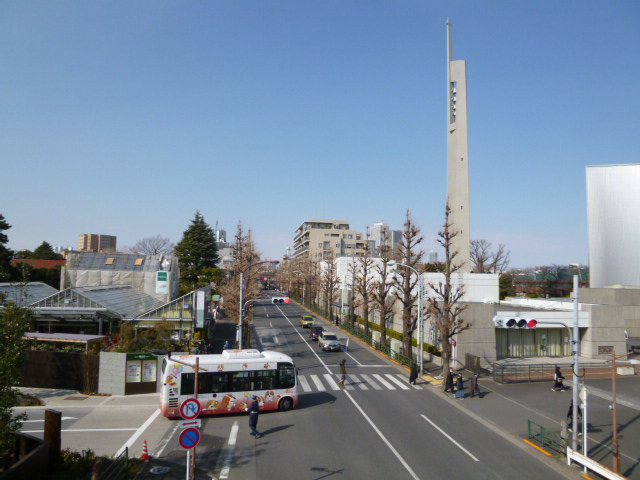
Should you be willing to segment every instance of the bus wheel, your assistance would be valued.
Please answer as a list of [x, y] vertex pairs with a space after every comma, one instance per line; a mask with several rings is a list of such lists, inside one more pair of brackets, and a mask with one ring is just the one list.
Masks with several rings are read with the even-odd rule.
[[293, 406], [293, 402], [291, 398], [287, 397], [285, 397], [280, 401], [279, 406], [280, 411], [286, 411], [290, 410]]

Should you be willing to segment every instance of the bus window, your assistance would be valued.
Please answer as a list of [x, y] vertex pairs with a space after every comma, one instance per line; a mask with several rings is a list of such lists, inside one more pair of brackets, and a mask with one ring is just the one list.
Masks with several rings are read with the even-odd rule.
[[199, 377], [199, 393], [220, 393], [229, 391], [228, 380], [228, 373], [212, 372], [210, 373], [201, 373]]
[[181, 376], [180, 395], [191, 395], [194, 393], [195, 373], [182, 373]]
[[264, 370], [262, 371], [255, 371], [253, 386], [252, 390], [272, 390], [276, 388], [277, 370]]
[[278, 363], [278, 383], [277, 388], [293, 388], [295, 385], [295, 369], [293, 364], [287, 363]]
[[233, 372], [231, 382], [232, 380], [231, 391], [235, 392], [242, 391], [248, 391], [252, 390], [252, 381], [253, 371], [243, 371], [241, 372]]

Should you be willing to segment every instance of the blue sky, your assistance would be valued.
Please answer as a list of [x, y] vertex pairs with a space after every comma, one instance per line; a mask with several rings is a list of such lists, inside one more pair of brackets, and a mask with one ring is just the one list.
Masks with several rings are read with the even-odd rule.
[[41, 242], [76, 247], [79, 233], [116, 234], [120, 248], [158, 234], [177, 243], [198, 209], [212, 227], [217, 224], [232, 236], [239, 221], [252, 230], [258, 247], [267, 258], [281, 258], [302, 221], [312, 218], [348, 220], [357, 231], [381, 220], [400, 230], [407, 208], [423, 231], [426, 250], [436, 249], [435, 236], [442, 224], [446, 193], [446, 19], [453, 21], [453, 59], [467, 59], [472, 238], [506, 244], [514, 267], [588, 262], [585, 166], [640, 162], [640, 26], [640, 1], [417, 1], [403, 0], [143, 1], [38, 1], [6, 0], [0, 3], [0, 212], [10, 224], [10, 249], [35, 249]]

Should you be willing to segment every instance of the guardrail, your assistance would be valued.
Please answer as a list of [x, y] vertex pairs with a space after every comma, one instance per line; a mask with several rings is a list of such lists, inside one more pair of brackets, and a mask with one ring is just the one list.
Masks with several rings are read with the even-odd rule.
[[623, 476], [611, 470], [603, 465], [584, 455], [567, 447], [567, 462], [570, 466], [572, 461], [581, 465], [603, 477], [610, 480], [628, 480], [628, 477]]

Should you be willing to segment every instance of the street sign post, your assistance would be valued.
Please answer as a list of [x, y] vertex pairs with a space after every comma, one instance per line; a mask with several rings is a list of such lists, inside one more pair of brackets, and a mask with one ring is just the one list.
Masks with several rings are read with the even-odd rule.
[[200, 428], [201, 426], [201, 419], [195, 419], [193, 420], [184, 420], [179, 423], [179, 427], [180, 429], [191, 428]]
[[195, 398], [186, 399], [182, 404], [180, 408], [180, 413], [182, 418], [186, 420], [192, 420], [196, 418], [200, 414], [201, 410], [201, 406], [199, 401]]

